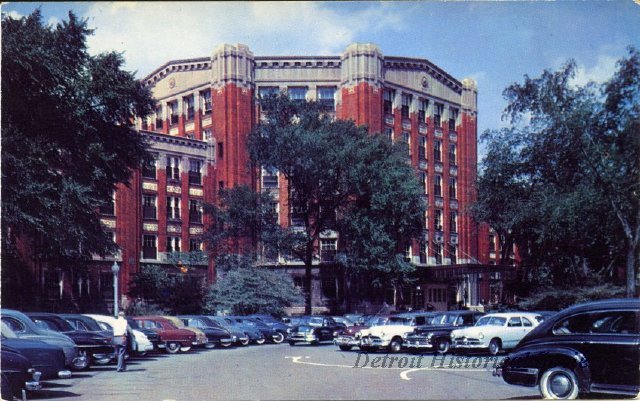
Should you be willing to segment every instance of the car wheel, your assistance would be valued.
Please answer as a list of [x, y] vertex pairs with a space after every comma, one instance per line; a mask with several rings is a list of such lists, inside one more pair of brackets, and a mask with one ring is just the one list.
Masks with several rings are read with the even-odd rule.
[[450, 341], [446, 339], [439, 341], [437, 345], [437, 352], [441, 354], [445, 354], [449, 351], [450, 347]]
[[352, 348], [352, 346], [348, 345], [341, 345], [339, 346], [340, 350], [345, 351], [350, 351]]
[[290, 346], [294, 346], [295, 344], [295, 342], [294, 341], [290, 341], [288, 342]]
[[561, 399], [565, 400], [570, 399], [576, 399], [579, 393], [579, 388], [576, 375], [572, 370], [562, 367], [553, 367], [542, 374], [539, 385], [542, 396], [546, 399]]
[[255, 342], [256, 344], [261, 345], [265, 343], [266, 339], [264, 338], [259, 338], [261, 339], [256, 339]]
[[180, 351], [185, 353], [190, 351], [192, 347], [193, 346], [181, 346], [180, 349]]
[[248, 337], [246, 338], [241, 340], [240, 343], [243, 346], [247, 346], [249, 344], [250, 340]]
[[171, 354], [176, 354], [180, 349], [180, 344], [176, 342], [168, 342], [165, 349], [166, 351], [167, 352]]
[[227, 348], [231, 346], [233, 344], [230, 342], [220, 342], [220, 344], [219, 345], [224, 348]]
[[205, 349], [211, 349], [215, 348], [216, 344], [212, 342], [209, 342], [205, 344]]
[[495, 338], [491, 340], [489, 345], [488, 350], [491, 355], [497, 355], [500, 351], [501, 347], [500, 342], [500, 340]]
[[402, 348], [402, 343], [400, 339], [395, 338], [393, 339], [392, 339], [388, 347], [390, 353], [396, 353], [400, 352]]
[[279, 332], [277, 332], [272, 338], [273, 343], [279, 344], [283, 342], [285, 338], [283, 334]]
[[91, 364], [91, 355], [86, 352], [81, 350], [80, 352], [79, 350], [76, 356], [73, 360], [71, 365], [74, 371], [75, 370], [79, 371], [81, 370], [85, 370], [89, 368]]

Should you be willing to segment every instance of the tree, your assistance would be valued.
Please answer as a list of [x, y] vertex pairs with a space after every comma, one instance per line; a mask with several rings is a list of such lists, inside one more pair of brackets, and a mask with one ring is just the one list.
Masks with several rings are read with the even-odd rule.
[[209, 313], [224, 311], [234, 314], [240, 314], [244, 315], [253, 313], [282, 314], [285, 307], [293, 305], [301, 300], [300, 292], [293, 284], [291, 277], [286, 272], [273, 271], [266, 268], [256, 267], [255, 262], [251, 257], [241, 256], [237, 256], [221, 260], [217, 264], [219, 271], [223, 272], [222, 277], [218, 279], [216, 283], [210, 286], [204, 300], [204, 310]]
[[[391, 266], [398, 251], [398, 236], [411, 235], [416, 231], [404, 229], [416, 224], [404, 222], [417, 216], [405, 214], [408, 204], [422, 205], [417, 178], [400, 155], [401, 150], [375, 135], [370, 135], [366, 127], [357, 127], [352, 121], [336, 120], [321, 113], [318, 107], [313, 103], [291, 101], [285, 94], [260, 100], [266, 118], [249, 137], [248, 146], [251, 159], [256, 166], [277, 171], [285, 178], [289, 189], [289, 208], [291, 216], [300, 229], [295, 236], [286, 238], [292, 255], [305, 263], [304, 293], [305, 297], [305, 313], [311, 313], [311, 273], [316, 245], [322, 233], [328, 230], [336, 231], [347, 226], [340, 223], [347, 215], [351, 218], [360, 215], [369, 219], [385, 217], [390, 224], [380, 226], [395, 231], [391, 233], [383, 233], [389, 237], [382, 246], [390, 246], [386, 253], [387, 261], [380, 265]], [[418, 222], [424, 219], [424, 205], [421, 213]], [[406, 200], [393, 197], [397, 195], [407, 196]], [[409, 186], [417, 191], [402, 191]]]
[[43, 24], [41, 13], [37, 11], [18, 20], [7, 17], [2, 19], [2, 201], [3, 219], [2, 224], [3, 254], [15, 254], [15, 238], [27, 238], [32, 244], [32, 256], [62, 266], [80, 266], [95, 254], [104, 255], [112, 252], [117, 248], [101, 226], [98, 210], [109, 202], [117, 183], [127, 183], [132, 173], [148, 156], [143, 138], [130, 126], [135, 116], [145, 116], [152, 111], [153, 102], [149, 92], [131, 73], [122, 70], [123, 57], [114, 52], [91, 56], [87, 53], [86, 38], [92, 33], [85, 22], [69, 12], [69, 20], [52, 27]]
[[592, 285], [601, 280], [611, 280], [615, 266], [625, 265], [627, 296], [634, 296], [640, 235], [639, 173], [640, 153], [639, 113], [640, 87], [640, 58], [637, 50], [631, 48], [628, 57], [619, 61], [618, 69], [610, 81], [602, 85], [591, 83], [583, 87], [571, 84], [577, 66], [571, 61], [556, 72], [546, 71], [538, 78], [525, 77], [524, 83], [510, 85], [504, 93], [509, 103], [504, 113], [513, 125], [509, 128], [485, 133], [482, 138], [488, 142], [488, 150], [478, 182], [478, 203], [475, 207], [476, 218], [496, 228], [505, 249], [511, 240], [517, 244], [525, 267], [529, 269], [537, 284], [560, 286]]

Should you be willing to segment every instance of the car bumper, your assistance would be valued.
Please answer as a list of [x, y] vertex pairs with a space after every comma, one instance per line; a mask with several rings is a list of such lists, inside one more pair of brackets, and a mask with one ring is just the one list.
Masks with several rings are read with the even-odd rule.
[[219, 342], [223, 344], [231, 344], [237, 341], [237, 337], [233, 336], [235, 337], [227, 338], [220, 338]]
[[508, 360], [505, 360], [493, 370], [493, 376], [502, 377], [505, 382], [509, 384], [533, 387], [538, 384], [539, 373], [539, 369], [534, 368], [514, 367], [509, 366]]
[[314, 334], [313, 333], [310, 333], [306, 334], [294, 334], [289, 337], [289, 341], [292, 342], [313, 342], [318, 341], [318, 337]]
[[367, 336], [362, 338], [361, 337], [359, 346], [379, 348], [383, 347], [387, 347], [390, 343], [390, 340], [386, 340], [379, 337]]
[[482, 340], [474, 338], [467, 338], [459, 339], [457, 338], [452, 340], [451, 345], [451, 349], [458, 349], [462, 350], [466, 349], [471, 350], [485, 350], [489, 348], [489, 344], [485, 344]]
[[348, 336], [339, 336], [334, 339], [334, 344], [338, 346], [357, 346], [359, 345], [359, 341], [354, 337]]
[[413, 338], [408, 338], [404, 340], [403, 344], [406, 348], [411, 349], [433, 349], [433, 345], [430, 341], [430, 340], [425, 337], [415, 337]]
[[62, 379], [66, 379], [71, 377], [72, 375], [71, 371], [67, 370], [60, 370], [62, 371], [58, 371], [58, 378]]
[[35, 369], [31, 368], [30, 370], [29, 368], [29, 373], [31, 376], [30, 380], [25, 381], [25, 385], [24, 388], [28, 391], [37, 391], [42, 389], [42, 385], [40, 382], [41, 374], [42, 376], [41, 372], [35, 370]]

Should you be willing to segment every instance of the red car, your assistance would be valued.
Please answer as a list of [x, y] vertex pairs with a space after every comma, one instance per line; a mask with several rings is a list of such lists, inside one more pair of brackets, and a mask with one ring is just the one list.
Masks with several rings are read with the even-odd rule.
[[177, 328], [170, 320], [160, 316], [137, 316], [132, 318], [136, 320], [141, 327], [154, 330], [158, 333], [160, 340], [158, 344], [158, 348], [164, 348], [169, 353], [174, 354], [178, 352], [178, 351], [187, 352], [191, 349], [192, 343], [196, 341], [196, 334], [193, 332], [188, 330]]

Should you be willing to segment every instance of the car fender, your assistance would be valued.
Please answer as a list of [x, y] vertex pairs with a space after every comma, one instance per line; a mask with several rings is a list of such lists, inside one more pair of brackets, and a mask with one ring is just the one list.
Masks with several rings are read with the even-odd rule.
[[562, 366], [573, 370], [578, 380], [581, 391], [588, 391], [591, 380], [591, 373], [589, 363], [586, 357], [578, 351], [569, 347], [542, 345], [533, 345], [524, 347], [516, 350], [508, 355], [506, 363], [513, 368], [533, 368], [538, 369], [538, 380], [544, 371], [555, 366]]

